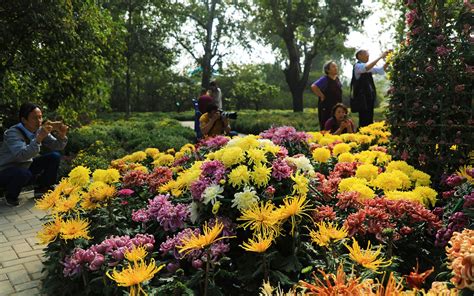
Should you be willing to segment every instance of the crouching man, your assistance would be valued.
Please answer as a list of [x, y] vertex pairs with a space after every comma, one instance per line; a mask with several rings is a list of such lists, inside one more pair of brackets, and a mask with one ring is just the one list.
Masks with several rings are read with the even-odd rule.
[[[63, 150], [67, 143], [67, 135], [68, 127], [61, 122], [53, 122], [47, 121], [43, 123], [42, 111], [36, 104], [30, 103], [23, 103], [20, 108], [19, 115], [20, 122], [6, 130], [4, 134], [3, 144], [0, 148], [0, 187], [4, 187], [7, 206], [19, 206], [19, 201], [18, 197], [23, 187], [29, 184], [36, 184], [35, 196], [39, 195], [52, 187], [56, 183], [61, 154], [56, 150]], [[39, 155], [43, 147], [53, 151]], [[51, 134], [54, 130], [56, 137]]]

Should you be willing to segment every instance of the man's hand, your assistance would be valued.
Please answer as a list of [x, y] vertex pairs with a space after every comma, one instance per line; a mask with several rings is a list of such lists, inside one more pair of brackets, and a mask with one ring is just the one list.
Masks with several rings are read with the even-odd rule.
[[221, 118], [221, 114], [218, 110], [217, 112], [215, 112], [211, 118], [210, 118], [212, 122], [214, 122], [220, 119]]
[[58, 137], [61, 139], [65, 139], [69, 127], [66, 125], [62, 123], [61, 124], [58, 130]]
[[36, 136], [36, 140], [39, 144], [40, 143], [50, 134], [53, 129], [52, 125], [51, 125], [47, 123], [40, 127], [40, 128]]

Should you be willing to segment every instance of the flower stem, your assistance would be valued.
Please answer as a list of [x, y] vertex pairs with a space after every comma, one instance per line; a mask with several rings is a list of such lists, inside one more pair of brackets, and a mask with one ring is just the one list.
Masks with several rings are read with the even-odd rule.
[[210, 249], [208, 249], [207, 252], [206, 268], [205, 273], [204, 293], [204, 296], [207, 296], [208, 288], [209, 275], [210, 257]]
[[268, 277], [268, 273], [267, 262], [266, 255], [265, 253], [261, 254], [263, 255], [263, 260], [262, 265], [263, 263], [264, 279], [266, 281], [268, 281], [269, 275]]

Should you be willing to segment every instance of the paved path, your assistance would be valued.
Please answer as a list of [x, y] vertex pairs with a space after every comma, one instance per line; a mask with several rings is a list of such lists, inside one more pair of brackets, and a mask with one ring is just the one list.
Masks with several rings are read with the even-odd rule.
[[194, 121], [180, 121], [180, 123], [182, 126], [190, 128], [194, 130]]
[[0, 198], [0, 295], [40, 295], [40, 288], [42, 275], [41, 271], [43, 266], [42, 262], [43, 246], [38, 244], [36, 237], [36, 233], [40, 229], [42, 224], [40, 218], [44, 216], [44, 212], [34, 208], [33, 191], [27, 191], [20, 195], [20, 207], [10, 207], [6, 206], [3, 198]]

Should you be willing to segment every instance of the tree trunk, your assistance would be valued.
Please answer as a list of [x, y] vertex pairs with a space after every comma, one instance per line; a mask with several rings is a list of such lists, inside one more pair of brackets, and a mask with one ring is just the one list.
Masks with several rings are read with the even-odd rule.
[[131, 91], [131, 80], [130, 75], [131, 75], [130, 71], [131, 65], [131, 54], [130, 50], [131, 42], [131, 35], [132, 15], [132, 11], [131, 0], [129, 0], [128, 3], [128, 20], [127, 25], [128, 23], [127, 29], [128, 33], [127, 38], [126, 44], [127, 42], [127, 47], [125, 57], [126, 55], [126, 66], [127, 64], [126, 74], [126, 119], [129, 119], [131, 114], [131, 105], [130, 101]]
[[202, 58], [201, 65], [203, 71], [202, 78], [201, 87], [208, 89], [212, 73], [211, 61], [212, 57], [212, 44], [213, 30], [213, 26], [215, 15], [215, 10], [218, 0], [213, 0], [208, 8], [209, 13], [206, 25], [206, 41], [204, 45], [204, 54]]

